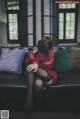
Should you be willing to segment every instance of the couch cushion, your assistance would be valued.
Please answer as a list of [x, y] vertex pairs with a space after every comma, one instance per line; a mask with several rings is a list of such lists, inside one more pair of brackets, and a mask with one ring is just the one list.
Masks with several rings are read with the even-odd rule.
[[64, 72], [58, 73], [58, 80], [57, 84], [56, 84], [53, 86], [51, 87], [74, 87], [79, 86], [80, 88], [80, 73], [79, 72], [75, 72], [69, 71], [68, 72]]
[[69, 53], [68, 48], [64, 48], [66, 49], [61, 49], [57, 52], [55, 52], [55, 56], [54, 65], [53, 67], [56, 72], [58, 72], [69, 71]]
[[6, 48], [2, 48], [1, 51], [0, 64], [0, 71], [5, 71], [10, 72], [21, 73], [22, 69], [22, 63], [25, 53], [25, 49], [20, 49], [16, 48], [12, 49]]
[[70, 48], [70, 70], [76, 71], [80, 71], [80, 48], [75, 47], [71, 47], [73, 48]]
[[19, 74], [7, 72], [0, 72], [0, 89], [1, 87], [4, 88], [26, 88], [27, 86], [25, 80], [26, 74], [23, 73]]

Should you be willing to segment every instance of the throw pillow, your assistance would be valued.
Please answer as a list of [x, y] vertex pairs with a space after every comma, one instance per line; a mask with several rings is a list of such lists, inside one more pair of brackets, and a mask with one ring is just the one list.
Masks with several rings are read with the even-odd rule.
[[0, 71], [4, 71], [17, 73], [21, 73], [22, 69], [22, 62], [25, 54], [25, 50], [23, 49], [13, 49], [11, 50], [8, 48], [9, 49], [5, 48], [3, 49], [2, 50], [0, 60]]
[[71, 47], [73, 48], [70, 48], [70, 70], [79, 71], [80, 71], [80, 48], [75, 47]]
[[56, 72], [62, 72], [70, 70], [69, 69], [69, 53], [68, 48], [64, 48], [66, 49], [61, 49], [57, 52], [55, 52], [54, 66], [53, 67]]

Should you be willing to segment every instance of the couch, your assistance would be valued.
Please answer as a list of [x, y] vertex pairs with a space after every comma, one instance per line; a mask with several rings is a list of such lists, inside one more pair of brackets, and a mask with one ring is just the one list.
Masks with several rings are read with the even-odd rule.
[[[49, 88], [44, 87], [41, 96], [42, 94], [42, 99], [41, 97], [40, 101], [38, 97], [38, 102], [40, 102], [36, 105], [35, 103], [35, 106], [34, 111], [39, 111], [46, 112], [44, 111], [52, 112], [54, 111], [59, 112], [63, 111], [66, 112], [79, 111], [80, 109], [80, 73], [79, 71], [75, 71], [68, 69], [64, 70], [64, 71], [62, 70], [57, 72], [58, 76], [58, 80], [55, 85], [48, 87]], [[27, 58], [24, 58], [22, 65], [22, 72], [20, 73], [15, 73], [3, 71], [0, 71], [0, 110], [4, 109], [2, 110], [8, 109], [13, 111], [17, 110], [18, 111], [25, 111], [25, 107], [27, 95], [27, 91], [26, 74], [25, 69], [27, 62]]]

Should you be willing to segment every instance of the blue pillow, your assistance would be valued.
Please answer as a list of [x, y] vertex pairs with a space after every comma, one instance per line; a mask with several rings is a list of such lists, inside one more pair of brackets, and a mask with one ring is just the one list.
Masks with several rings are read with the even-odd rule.
[[0, 63], [0, 71], [4, 71], [16, 73], [21, 73], [22, 69], [22, 64], [25, 53], [25, 49], [17, 49], [19, 48], [15, 49], [17, 48], [11, 50], [8, 48], [2, 48], [1, 52]]

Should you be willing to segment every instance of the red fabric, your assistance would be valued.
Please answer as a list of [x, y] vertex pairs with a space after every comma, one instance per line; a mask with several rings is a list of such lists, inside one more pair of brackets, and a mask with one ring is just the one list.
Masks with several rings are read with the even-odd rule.
[[31, 64], [33, 64], [37, 63], [39, 68], [41, 68], [48, 72], [51, 76], [53, 80], [52, 79], [52, 84], [56, 83], [57, 79], [57, 75], [55, 71], [52, 69], [54, 61], [54, 52], [52, 51], [50, 51], [48, 56], [47, 57], [38, 52], [34, 54], [32, 51], [31, 51], [29, 55], [29, 63]]

